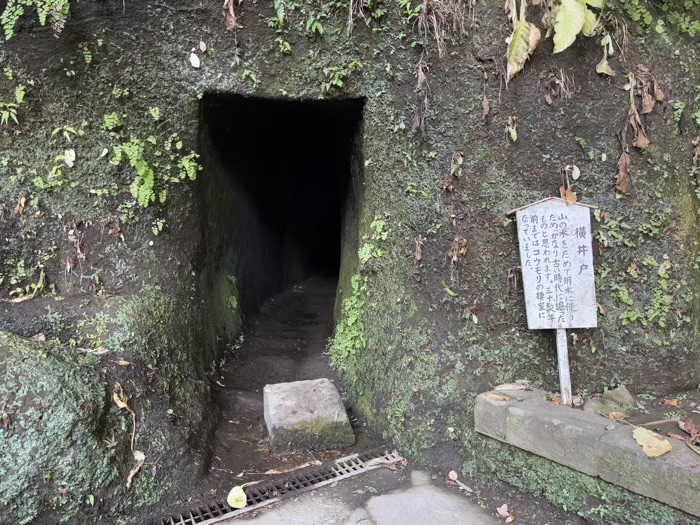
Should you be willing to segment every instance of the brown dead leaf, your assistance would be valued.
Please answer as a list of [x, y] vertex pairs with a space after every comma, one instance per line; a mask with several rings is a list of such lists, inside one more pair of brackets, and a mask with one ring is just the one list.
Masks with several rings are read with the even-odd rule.
[[575, 204], [577, 201], [577, 196], [575, 192], [573, 192], [571, 185], [569, 185], [565, 192], [565, 199], [567, 204], [570, 205]]
[[46, 341], [46, 337], [44, 333], [43, 332], [39, 332], [30, 338], [31, 340], [40, 342], [44, 342]]
[[238, 27], [239, 27], [236, 14], [235, 15], [234, 6], [235, 0], [225, 0], [223, 6], [223, 13], [225, 21], [226, 30], [230, 31]]
[[601, 304], [597, 303], [598, 312], [604, 317], [608, 316], [607, 315], [607, 312], [603, 306]]
[[680, 403], [678, 399], [672, 399], [670, 400], [665, 400], [664, 403], [665, 404], [668, 406], [673, 407], [678, 407]]
[[504, 504], [496, 509], [499, 517], [504, 518], [508, 518], [510, 515], [507, 504]]
[[126, 486], [127, 489], [131, 488], [134, 478], [138, 473], [143, 465], [145, 461], [145, 454], [140, 451], [136, 450], [132, 452], [134, 457], [137, 461], [137, 466], [133, 469], [130, 472], [127, 479]]
[[657, 434], [647, 429], [640, 427], [635, 427], [633, 434], [634, 439], [642, 448], [647, 457], [658, 457], [664, 455], [672, 450], [672, 446], [668, 440]]
[[560, 395], [555, 395], [551, 400], [552, 403], [560, 405], [562, 404], [562, 400]]
[[462, 168], [464, 160], [464, 153], [460, 151], [454, 152], [452, 157], [450, 171], [451, 175], [457, 178], [461, 177], [462, 173]]
[[652, 112], [655, 104], [655, 100], [653, 96], [645, 90], [642, 95], [642, 114], [647, 114]]
[[2, 415], [2, 426], [5, 431], [8, 431], [12, 423], [12, 412], [4, 412]]
[[490, 106], [489, 101], [485, 93], [483, 94], [482, 105], [483, 119], [486, 119], [490, 111]]
[[626, 194], [631, 183], [630, 164], [630, 158], [629, 154], [623, 151], [619, 158], [617, 166], [618, 170], [616, 182], [616, 191], [622, 194]]
[[115, 383], [113, 391], [113, 399], [116, 405], [121, 409], [129, 409], [128, 404], [128, 398], [124, 392], [122, 387], [119, 383]]
[[504, 394], [499, 394], [491, 392], [487, 392], [483, 394], [483, 395], [489, 399], [493, 400], [494, 401], [510, 401], [511, 399], [510, 397]]
[[19, 217], [23, 216], [27, 199], [25, 195], [21, 194], [18, 197], [18, 202], [15, 208], [15, 212]]
[[492, 390], [497, 391], [524, 391], [528, 389], [528, 386], [524, 384], [512, 383], [502, 384], [497, 386]]
[[696, 443], [700, 441], [700, 432], [697, 428], [694, 422], [690, 418], [686, 417], [680, 419], [678, 423], [679, 428], [683, 431], [690, 435], [690, 443]]
[[665, 95], [663, 91], [659, 88], [657, 84], [655, 82], [654, 89], [654, 97], [656, 101], [660, 102], [664, 100], [665, 99]]
[[207, 45], [204, 41], [200, 41], [199, 46], [199, 48], [200, 52], [205, 53], [207, 50]]
[[120, 366], [130, 366], [132, 363], [128, 361], [121, 359], [117, 360], [113, 360], [113, 362], [114, 362]]
[[457, 480], [458, 478], [458, 474], [453, 470], [448, 473], [448, 478], [453, 481]]
[[553, 100], [551, 96], [549, 94], [545, 96], [545, 101], [550, 107], [553, 103]]
[[611, 419], [615, 421], [621, 421], [627, 418], [627, 417], [626, 413], [613, 411], [608, 414], [608, 418]]
[[506, 518], [504, 523], [506, 524], [510, 524], [511, 523], [515, 520], [515, 516], [513, 512], [511, 511], [509, 516]]

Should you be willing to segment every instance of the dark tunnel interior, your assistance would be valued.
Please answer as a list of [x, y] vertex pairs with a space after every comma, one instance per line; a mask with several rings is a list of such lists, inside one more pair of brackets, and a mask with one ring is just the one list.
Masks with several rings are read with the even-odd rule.
[[243, 314], [255, 311], [268, 298], [286, 287], [319, 273], [339, 273], [343, 224], [352, 213], [353, 155], [357, 145], [364, 103], [363, 99], [295, 101], [256, 98], [224, 94], [208, 94], [202, 99], [201, 110], [202, 133], [200, 137], [206, 181], [205, 204], [207, 219], [207, 255], [218, 267], [213, 271], [226, 271], [236, 276]]

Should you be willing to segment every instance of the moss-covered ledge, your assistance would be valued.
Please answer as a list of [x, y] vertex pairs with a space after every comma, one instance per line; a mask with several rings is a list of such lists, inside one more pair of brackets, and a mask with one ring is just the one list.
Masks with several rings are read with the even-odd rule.
[[[590, 413], [550, 403], [542, 390], [527, 391], [499, 391], [498, 399], [482, 394], [477, 397], [474, 412], [475, 428], [477, 432], [552, 461], [550, 465], [528, 455], [523, 457], [539, 466], [563, 473], [566, 467], [579, 471], [583, 477], [599, 478], [613, 484], [615, 493], [630, 491], [677, 508], [693, 515], [671, 523], [697, 523], [700, 512], [697, 495], [700, 488], [700, 474], [693, 467], [695, 456], [685, 446], [675, 446], [666, 456], [649, 459], [632, 438], [632, 429]], [[611, 510], [601, 506], [612, 502], [599, 488], [608, 485], [597, 481], [589, 483], [578, 482], [587, 487], [597, 486], [598, 495], [561, 486], [561, 494], [551, 493], [548, 498], [554, 496], [562, 504], [565, 493], [575, 498], [596, 496], [604, 502], [600, 506], [584, 511], [585, 506], [580, 502], [570, 511], [597, 513], [603, 519]], [[515, 481], [516, 485], [530, 475], [520, 472]], [[661, 521], [640, 520], [636, 523], [665, 523]], [[493, 449], [493, 444], [486, 444], [487, 448]], [[518, 457], [524, 453], [513, 452]], [[673, 513], [667, 507], [666, 513]], [[568, 502], [562, 506], [570, 507]]]

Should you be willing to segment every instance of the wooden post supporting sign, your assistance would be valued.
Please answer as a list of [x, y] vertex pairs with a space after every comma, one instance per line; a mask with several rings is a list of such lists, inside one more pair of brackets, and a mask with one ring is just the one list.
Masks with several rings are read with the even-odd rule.
[[597, 328], [597, 309], [593, 261], [590, 207], [579, 203], [568, 204], [562, 199], [553, 197], [507, 212], [516, 214], [523, 284], [528, 325], [529, 329], [552, 329], [556, 331], [556, 342], [562, 404], [572, 405], [572, 392], [569, 365], [566, 328]]

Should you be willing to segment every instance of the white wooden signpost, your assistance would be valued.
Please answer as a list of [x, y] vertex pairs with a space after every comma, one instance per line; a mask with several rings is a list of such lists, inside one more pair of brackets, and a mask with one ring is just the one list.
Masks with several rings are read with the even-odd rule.
[[553, 197], [507, 212], [516, 214], [523, 284], [528, 325], [529, 329], [555, 329], [562, 403], [571, 407], [572, 397], [566, 328], [588, 328], [597, 327], [597, 309], [593, 261], [590, 206], [578, 203], [569, 205], [564, 199]]

